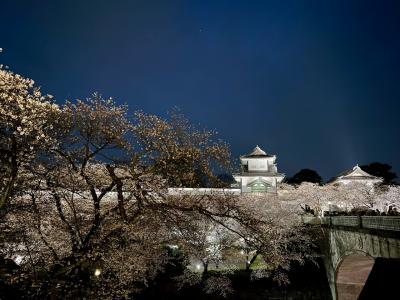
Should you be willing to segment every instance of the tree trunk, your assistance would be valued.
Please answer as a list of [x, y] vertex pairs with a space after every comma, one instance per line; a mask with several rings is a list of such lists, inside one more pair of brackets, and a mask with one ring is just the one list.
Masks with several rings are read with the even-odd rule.
[[202, 264], [203, 262], [203, 270], [202, 277], [205, 278], [208, 276], [208, 262], [204, 262], [203, 260]]
[[250, 257], [247, 254], [246, 258], [246, 271], [249, 271], [252, 264], [253, 264], [257, 257], [259, 253], [257, 251], [254, 256], [250, 259], [252, 260], [247, 259]]
[[15, 142], [12, 145], [11, 151], [10, 156], [11, 154], [11, 161], [10, 165], [11, 169], [11, 173], [8, 181], [6, 184], [5, 188], [1, 191], [0, 200], [0, 220], [6, 213], [6, 207], [8, 204], [11, 196], [13, 192], [13, 188], [18, 176], [18, 167], [17, 154], [17, 150]]

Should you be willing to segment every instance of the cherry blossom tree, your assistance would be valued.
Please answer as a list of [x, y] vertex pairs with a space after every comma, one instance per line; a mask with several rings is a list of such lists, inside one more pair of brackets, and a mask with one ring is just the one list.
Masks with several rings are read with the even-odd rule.
[[[85, 100], [79, 100], [59, 106], [52, 104], [48, 96], [42, 96], [31, 81], [5, 70], [1, 75], [1, 132], [3, 160], [2, 167], [8, 172], [2, 185], [3, 208], [12, 201], [25, 209], [11, 210], [0, 225], [3, 233], [10, 233], [10, 238], [1, 239], [0, 255], [19, 262], [19, 279], [29, 279], [27, 285], [36, 287], [30, 290], [37, 297], [93, 297], [128, 297], [131, 293], [144, 288], [172, 259], [165, 249], [165, 245], [177, 245], [189, 256], [201, 259], [206, 269], [210, 262], [223, 263], [225, 251], [245, 244], [257, 256], [261, 257], [275, 274], [283, 274], [282, 270], [288, 269], [291, 261], [303, 261], [311, 244], [301, 225], [292, 215], [277, 206], [275, 199], [243, 197], [230, 194], [184, 195], [168, 195], [168, 186], [197, 186], [222, 184], [214, 174], [215, 168], [230, 168], [230, 154], [228, 145], [215, 137], [215, 132], [196, 128], [183, 117], [175, 113], [168, 119], [137, 112], [133, 123], [128, 117], [127, 108], [97, 94]], [[206, 278], [203, 286], [210, 292], [223, 288], [223, 295], [231, 289], [227, 276], [214, 279]], [[13, 191], [16, 181], [24, 179], [18, 194]], [[257, 277], [270, 275], [259, 271]]]
[[169, 186], [176, 187], [182, 186], [187, 187], [222, 186], [226, 185], [215, 174], [214, 169], [218, 168], [226, 170], [230, 170], [230, 160], [231, 156], [229, 148], [227, 144], [216, 137], [216, 132], [210, 130], [200, 129], [190, 123], [185, 117], [175, 110], [169, 113], [169, 119], [164, 119], [154, 115], [149, 115], [139, 111], [135, 113], [136, 122], [133, 130], [137, 144], [142, 153], [142, 158], [147, 164], [151, 164], [154, 170], [168, 180]]
[[305, 182], [300, 185], [295, 187], [286, 185], [282, 185], [279, 190], [280, 200], [286, 203], [291, 205], [293, 207], [297, 207], [299, 213], [310, 212], [317, 216], [322, 216], [323, 211], [327, 209], [329, 204], [336, 199], [336, 192], [335, 188], [326, 186], [321, 186], [318, 184]]
[[389, 206], [398, 207], [399, 200], [399, 190], [398, 186], [389, 186], [379, 185], [373, 186], [362, 183], [353, 182], [345, 185], [341, 184], [329, 184], [322, 186], [309, 183], [304, 183], [296, 187], [282, 185], [279, 190], [280, 200], [292, 206], [300, 208], [303, 212], [311, 212], [317, 216], [322, 216], [324, 211], [339, 211], [348, 212], [353, 209], [376, 210], [380, 212], [387, 212]]
[[18, 183], [22, 180], [24, 171], [30, 161], [34, 159], [38, 152], [46, 146], [54, 145], [57, 142], [49, 136], [49, 132], [52, 128], [52, 117], [59, 111], [59, 107], [51, 101], [52, 95], [42, 95], [40, 89], [34, 85], [34, 81], [24, 77], [0, 66], [0, 172], [2, 175], [0, 179], [0, 217], [6, 213], [12, 195], [16, 192]]
[[308, 259], [313, 260], [313, 239], [307, 230], [303, 225], [298, 215], [299, 209], [296, 205], [281, 200], [280, 194], [267, 194], [241, 195], [242, 204], [253, 217], [258, 226], [256, 234], [248, 232], [248, 228], [243, 226], [243, 244], [245, 252], [249, 254], [249, 259], [247, 265], [249, 270], [258, 257], [263, 263], [265, 267], [252, 270], [252, 276], [256, 278], [268, 276], [272, 275], [274, 279], [281, 283], [288, 283], [287, 272], [294, 261], [302, 264]]
[[382, 185], [374, 190], [375, 194], [375, 199], [374, 207], [380, 211], [383, 212], [388, 212], [390, 208], [395, 209], [398, 213], [400, 210], [400, 186], [396, 185]]

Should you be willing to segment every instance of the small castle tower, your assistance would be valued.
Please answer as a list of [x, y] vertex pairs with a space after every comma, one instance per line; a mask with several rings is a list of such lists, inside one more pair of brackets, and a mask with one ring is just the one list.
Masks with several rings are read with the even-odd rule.
[[353, 167], [353, 168], [342, 173], [333, 178], [330, 182], [332, 184], [344, 184], [357, 183], [361, 183], [372, 186], [372, 185], [383, 182], [383, 178], [374, 176], [369, 174], [361, 169], [361, 168], [357, 165]]
[[234, 178], [239, 185], [242, 193], [251, 192], [277, 192], [277, 184], [281, 182], [284, 178], [284, 174], [277, 172], [276, 159], [276, 155], [272, 155], [268, 154], [257, 145], [250, 154], [240, 156], [241, 172], [237, 174], [233, 174]]

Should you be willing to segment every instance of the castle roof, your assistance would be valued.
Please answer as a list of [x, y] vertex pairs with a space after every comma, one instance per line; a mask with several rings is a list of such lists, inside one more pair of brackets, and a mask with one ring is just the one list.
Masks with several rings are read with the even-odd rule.
[[256, 158], [269, 157], [273, 157], [273, 155], [268, 154], [264, 151], [257, 145], [253, 150], [252, 152], [246, 155], [241, 156], [241, 158]]
[[383, 179], [382, 178], [374, 176], [362, 170], [358, 165], [355, 166], [351, 169], [345, 171], [339, 174], [335, 177], [330, 180], [329, 182], [333, 182], [337, 180], [374, 180], [378, 181]]

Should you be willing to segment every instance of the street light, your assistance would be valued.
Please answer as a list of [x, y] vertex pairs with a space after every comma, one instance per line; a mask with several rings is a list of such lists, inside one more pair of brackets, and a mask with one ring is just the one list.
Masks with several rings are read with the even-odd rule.
[[96, 277], [100, 276], [101, 274], [101, 269], [97, 268], [96, 267], [94, 274]]

